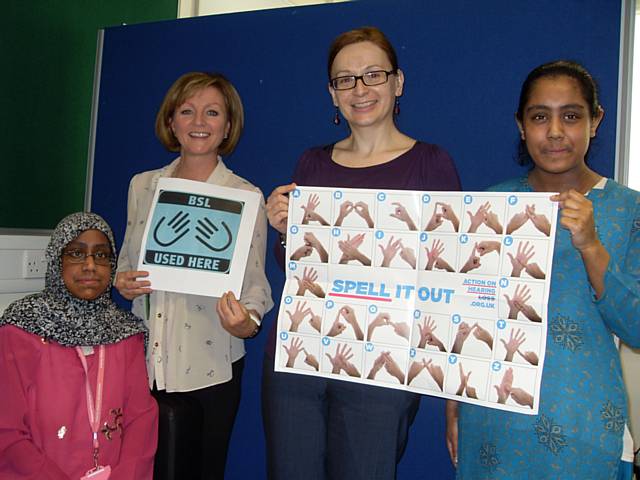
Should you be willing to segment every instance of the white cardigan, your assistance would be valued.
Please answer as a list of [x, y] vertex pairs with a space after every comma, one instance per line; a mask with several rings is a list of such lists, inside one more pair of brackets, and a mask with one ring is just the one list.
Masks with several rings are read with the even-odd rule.
[[[137, 297], [133, 302], [132, 311], [144, 320], [150, 331], [147, 364], [150, 388], [156, 382], [156, 388], [169, 392], [190, 391], [226, 382], [232, 378], [231, 364], [245, 355], [244, 340], [232, 336], [222, 327], [215, 308], [218, 298], [159, 291], [150, 294]], [[178, 163], [179, 158], [163, 168], [137, 174], [131, 179], [128, 195], [127, 227], [118, 262], [118, 271], [137, 270], [143, 232], [158, 180], [162, 177], [171, 177]], [[267, 236], [267, 223], [264, 200], [262, 196], [246, 267], [240, 301], [248, 309], [254, 309], [262, 316], [272, 308], [271, 290], [264, 271]], [[219, 156], [218, 164], [208, 179], [207, 183], [257, 192], [261, 194], [260, 190], [227, 168]]]

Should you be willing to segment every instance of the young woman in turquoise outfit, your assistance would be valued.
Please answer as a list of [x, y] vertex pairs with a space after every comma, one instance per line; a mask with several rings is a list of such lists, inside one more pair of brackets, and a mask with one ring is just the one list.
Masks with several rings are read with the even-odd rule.
[[[538, 415], [532, 416], [449, 402], [447, 406], [447, 442], [459, 479], [606, 479], [631, 478], [632, 449], [627, 427], [627, 399], [614, 335], [631, 346], [640, 346], [640, 194], [594, 172], [584, 161], [591, 141], [605, 113], [599, 104], [595, 82], [583, 67], [573, 62], [559, 61], [539, 66], [531, 72], [523, 84], [516, 118], [521, 137], [524, 156], [534, 163], [527, 176], [500, 183], [491, 189], [497, 191], [522, 191], [561, 192], [551, 198], [561, 206], [556, 237], [548, 315], [546, 351]], [[535, 212], [527, 211], [528, 219], [536, 223]]]

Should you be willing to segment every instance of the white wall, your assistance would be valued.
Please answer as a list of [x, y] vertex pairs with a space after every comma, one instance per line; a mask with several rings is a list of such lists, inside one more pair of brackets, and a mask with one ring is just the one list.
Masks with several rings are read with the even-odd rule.
[[[623, 371], [625, 382], [629, 396], [629, 410], [631, 413], [631, 423], [630, 428], [635, 441], [636, 449], [640, 447], [640, 355], [640, 350], [636, 349], [632, 349], [622, 343], [621, 348], [621, 356]], [[640, 457], [637, 462], [640, 466]]]
[[277, 8], [301, 6], [343, 2], [348, 0], [231, 0], [179, 0], [178, 9], [178, 18], [247, 11]]
[[[636, 190], [640, 190], [640, 55], [640, 1], [635, 5], [635, 27], [633, 47], [633, 64], [630, 137], [628, 171], [628, 186]], [[632, 349], [625, 345], [621, 346], [621, 357], [624, 377], [629, 396], [629, 410], [631, 418], [631, 423], [630, 427], [635, 441], [635, 449], [640, 448], [640, 349]], [[636, 464], [640, 466], [640, 456], [636, 460]]]
[[629, 170], [628, 186], [639, 191], [640, 189], [640, 90], [640, 1], [636, 5], [636, 14], [634, 44], [634, 55], [633, 72], [632, 91], [630, 137]]
[[13, 301], [22, 297], [29, 293], [40, 291], [44, 288], [44, 278], [47, 264], [44, 260], [44, 252], [49, 240], [49, 233], [15, 233], [0, 235], [0, 313]]

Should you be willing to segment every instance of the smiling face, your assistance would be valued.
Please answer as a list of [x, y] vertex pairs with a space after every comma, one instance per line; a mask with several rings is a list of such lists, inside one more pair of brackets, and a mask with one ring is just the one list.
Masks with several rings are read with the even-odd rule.
[[109, 257], [112, 253], [110, 243], [104, 233], [94, 229], [84, 231], [75, 239], [68, 243], [63, 250], [62, 261], [62, 278], [67, 289], [73, 296], [86, 300], [93, 300], [100, 296], [110, 285], [111, 275], [111, 265], [96, 265], [94, 256], [86, 257], [82, 263], [73, 263], [70, 258], [65, 252], [81, 252], [89, 254], [95, 254], [101, 252]]
[[522, 120], [517, 122], [521, 133], [521, 138], [525, 141], [527, 149], [535, 164], [536, 168], [547, 173], [561, 174], [568, 173], [578, 173], [586, 167], [585, 156], [588, 150], [590, 139], [594, 137], [603, 115], [603, 110], [598, 110], [593, 117], [579, 84], [575, 79], [565, 75], [541, 77], [535, 81], [523, 111]]
[[203, 156], [216, 158], [219, 147], [230, 130], [230, 124], [224, 98], [221, 92], [213, 87], [206, 87], [187, 99], [175, 109], [170, 122], [170, 126], [179, 143], [182, 156]]
[[[355, 88], [348, 90], [335, 90], [329, 85], [329, 89], [334, 105], [338, 107], [351, 128], [364, 127], [393, 121], [393, 109], [396, 96], [401, 96], [404, 79], [402, 72], [398, 70], [396, 74], [389, 75], [387, 82], [381, 85], [365, 86], [361, 79], [357, 80]], [[333, 62], [331, 70], [331, 78], [352, 75], [360, 76], [367, 72], [383, 70], [388, 71], [393, 69], [390, 60], [384, 51], [374, 43], [368, 41], [364, 41], [347, 45], [338, 52]]]

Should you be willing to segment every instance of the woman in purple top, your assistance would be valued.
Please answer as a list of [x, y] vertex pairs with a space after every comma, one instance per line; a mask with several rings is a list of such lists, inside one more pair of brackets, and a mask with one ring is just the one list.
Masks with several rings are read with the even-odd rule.
[[[336, 110], [335, 123], [340, 123], [340, 113], [349, 125], [351, 135], [331, 145], [306, 151], [299, 160], [291, 184], [277, 187], [268, 198], [267, 213], [271, 225], [285, 238], [288, 220], [288, 195], [297, 185], [337, 187], [451, 191], [460, 189], [458, 174], [450, 156], [438, 146], [416, 141], [398, 130], [393, 119], [399, 112], [398, 98], [402, 95], [405, 77], [399, 68], [395, 51], [383, 33], [375, 27], [365, 27], [343, 33], [334, 40], [328, 57], [329, 91]], [[266, 434], [269, 479], [384, 479], [395, 478], [396, 466], [405, 449], [409, 427], [418, 411], [419, 395], [407, 392], [330, 379], [273, 372], [273, 347], [266, 354], [263, 378], [263, 414]], [[283, 260], [284, 249], [278, 246], [277, 256]], [[275, 329], [271, 338], [275, 344]]]

